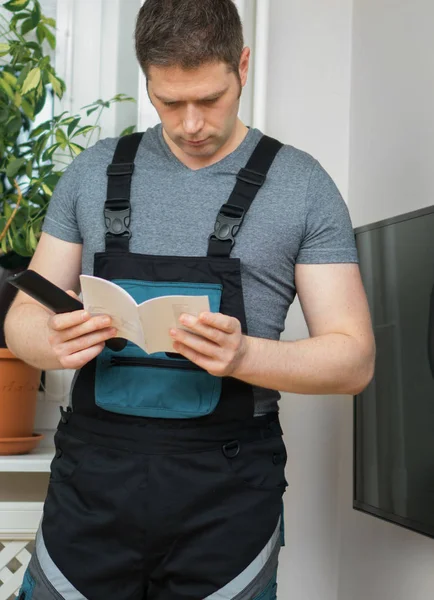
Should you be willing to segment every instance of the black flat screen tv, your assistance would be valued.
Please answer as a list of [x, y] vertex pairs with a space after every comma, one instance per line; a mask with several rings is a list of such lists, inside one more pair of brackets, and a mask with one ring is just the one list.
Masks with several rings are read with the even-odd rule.
[[430, 537], [434, 539], [434, 206], [354, 229], [359, 256], [361, 273], [371, 312], [377, 348], [375, 375], [368, 387], [354, 398], [354, 440], [353, 507], [359, 510]]

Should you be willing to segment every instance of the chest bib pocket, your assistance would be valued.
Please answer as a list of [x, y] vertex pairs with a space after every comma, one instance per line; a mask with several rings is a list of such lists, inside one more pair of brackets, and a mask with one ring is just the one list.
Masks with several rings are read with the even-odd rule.
[[[222, 379], [210, 374], [187, 359], [169, 357], [165, 352], [159, 352], [149, 355], [136, 345], [130, 342], [121, 352], [113, 352], [106, 347], [97, 358], [95, 377], [95, 403], [105, 410], [121, 414], [145, 417], [172, 418], [194, 418], [210, 414], [218, 404], [222, 386]], [[135, 280], [113, 280], [130, 294], [138, 304], [152, 298], [165, 295], [208, 295], [211, 312], [219, 312], [223, 286], [221, 284], [178, 282], [155, 282]]]

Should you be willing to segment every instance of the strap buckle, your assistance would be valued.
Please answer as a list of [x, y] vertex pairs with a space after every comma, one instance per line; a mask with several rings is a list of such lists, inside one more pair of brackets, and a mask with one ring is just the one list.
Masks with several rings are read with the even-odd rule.
[[130, 207], [122, 210], [112, 210], [104, 207], [104, 216], [106, 228], [106, 236], [114, 236], [119, 237], [119, 236], [131, 238], [131, 233], [129, 229], [130, 223], [131, 210]]
[[209, 236], [209, 239], [216, 239], [222, 241], [230, 241], [232, 248], [236, 242], [234, 238], [238, 231], [244, 219], [245, 211], [243, 207], [231, 204], [224, 204], [218, 213], [215, 225], [214, 233]]
[[113, 163], [108, 165], [107, 170], [107, 175], [111, 176], [132, 175], [134, 168], [134, 163]]
[[266, 177], [263, 173], [260, 173], [254, 170], [246, 168], [242, 168], [236, 176], [237, 180], [240, 180], [246, 183], [261, 187], [265, 181]]

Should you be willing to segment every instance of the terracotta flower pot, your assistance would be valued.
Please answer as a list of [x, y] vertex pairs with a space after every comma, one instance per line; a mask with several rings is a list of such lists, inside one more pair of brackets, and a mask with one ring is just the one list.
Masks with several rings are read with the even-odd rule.
[[37, 397], [41, 375], [41, 371], [27, 364], [18, 358], [6, 348], [0, 348], [0, 440], [6, 438], [28, 438], [33, 436]]

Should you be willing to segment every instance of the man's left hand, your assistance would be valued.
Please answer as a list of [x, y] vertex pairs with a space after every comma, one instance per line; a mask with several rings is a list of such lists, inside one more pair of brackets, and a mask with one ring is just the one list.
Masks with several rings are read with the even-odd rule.
[[176, 329], [171, 329], [170, 334], [174, 341], [174, 350], [215, 376], [221, 377], [226, 376], [233, 376], [246, 354], [247, 348], [246, 337], [242, 334], [240, 321], [235, 318], [219, 313], [203, 312], [198, 317], [186, 314], [180, 315], [179, 322], [190, 330]]

